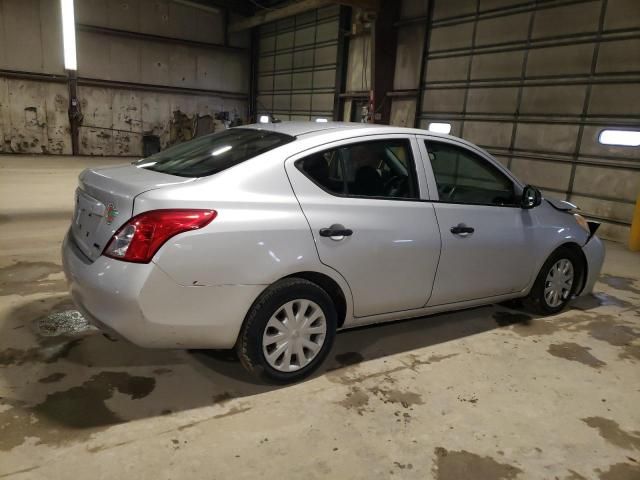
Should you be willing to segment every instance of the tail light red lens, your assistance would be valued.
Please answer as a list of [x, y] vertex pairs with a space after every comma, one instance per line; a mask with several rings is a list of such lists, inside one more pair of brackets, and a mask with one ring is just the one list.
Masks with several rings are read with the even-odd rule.
[[105, 249], [102, 255], [125, 261], [141, 263], [148, 263], [163, 244], [172, 237], [181, 233], [202, 228], [209, 224], [217, 215], [216, 210], [184, 209], [173, 209], [169, 210], [155, 210], [142, 213], [132, 218], [116, 232]]

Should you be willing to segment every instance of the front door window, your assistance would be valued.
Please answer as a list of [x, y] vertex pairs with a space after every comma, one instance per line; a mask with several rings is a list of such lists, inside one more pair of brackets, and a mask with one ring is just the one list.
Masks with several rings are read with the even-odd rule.
[[445, 143], [425, 141], [438, 190], [440, 202], [488, 205], [513, 206], [517, 204], [513, 182], [488, 161], [463, 148]]

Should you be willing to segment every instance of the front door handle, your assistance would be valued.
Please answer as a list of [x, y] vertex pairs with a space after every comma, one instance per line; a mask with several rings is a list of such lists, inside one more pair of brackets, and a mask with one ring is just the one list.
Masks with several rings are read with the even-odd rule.
[[469, 227], [463, 224], [458, 224], [450, 229], [450, 230], [452, 234], [462, 236], [466, 236], [473, 233], [474, 232], [474, 228], [473, 227]]
[[344, 227], [343, 225], [339, 224], [333, 224], [328, 228], [324, 228], [320, 229], [319, 233], [321, 237], [330, 237], [335, 240], [340, 240], [345, 237], [353, 235], [353, 231]]

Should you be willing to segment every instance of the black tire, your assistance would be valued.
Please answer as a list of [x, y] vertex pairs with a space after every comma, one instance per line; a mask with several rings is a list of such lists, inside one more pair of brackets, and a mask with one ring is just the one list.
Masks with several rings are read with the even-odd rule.
[[[333, 302], [325, 290], [310, 281], [299, 278], [288, 278], [277, 282], [266, 289], [254, 303], [247, 314], [236, 345], [236, 350], [242, 364], [246, 370], [263, 381], [282, 384], [291, 383], [298, 381], [312, 374], [322, 363], [331, 349], [334, 341], [337, 325], [337, 313]], [[272, 367], [267, 361], [263, 353], [262, 340], [265, 329], [270, 318], [279, 309], [288, 302], [300, 299], [310, 300], [316, 303], [321, 309], [326, 321], [326, 332], [324, 342], [320, 350], [309, 364], [293, 372], [283, 372]]]
[[[542, 267], [528, 296], [523, 299], [523, 303], [526, 309], [541, 315], [553, 315], [563, 310], [571, 300], [575, 294], [579, 286], [582, 276], [584, 266], [582, 258], [573, 249], [565, 247], [560, 247], [551, 254]], [[562, 259], [570, 260], [573, 270], [573, 282], [569, 294], [566, 298], [562, 298], [560, 304], [552, 307], [547, 301], [544, 294], [546, 285], [547, 276], [554, 265]]]

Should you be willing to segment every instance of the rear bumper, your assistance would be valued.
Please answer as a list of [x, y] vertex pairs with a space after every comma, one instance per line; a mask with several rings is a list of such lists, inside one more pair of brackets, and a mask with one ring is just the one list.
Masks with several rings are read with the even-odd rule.
[[154, 263], [140, 264], [124, 262], [102, 256], [90, 263], [67, 234], [62, 247], [63, 265], [73, 299], [81, 312], [98, 327], [123, 337], [135, 344], [145, 347], [166, 348], [233, 348], [246, 313], [264, 287], [260, 285], [184, 286], [178, 285]]
[[587, 276], [582, 290], [579, 295], [591, 294], [595, 283], [600, 275], [605, 255], [605, 250], [604, 245], [600, 239], [594, 234], [582, 248], [587, 262]]

